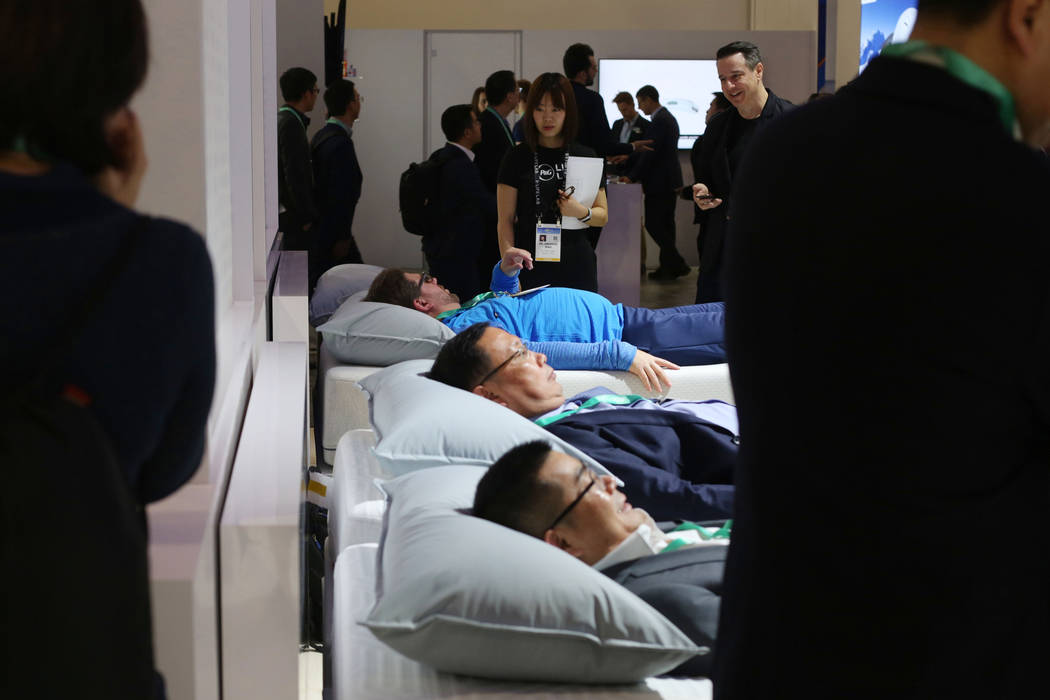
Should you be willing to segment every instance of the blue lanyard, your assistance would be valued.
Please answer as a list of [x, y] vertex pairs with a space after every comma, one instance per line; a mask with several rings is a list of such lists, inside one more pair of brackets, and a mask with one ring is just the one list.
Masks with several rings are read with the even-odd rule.
[[290, 107], [284, 106], [279, 109], [279, 112], [289, 112], [293, 114], [299, 122], [305, 131], [306, 130], [306, 126], [302, 119], [299, 115], [297, 111]]
[[511, 133], [504, 118], [489, 105], [486, 110], [494, 115], [502, 126], [505, 133], [511, 146], [515, 145], [512, 134]]

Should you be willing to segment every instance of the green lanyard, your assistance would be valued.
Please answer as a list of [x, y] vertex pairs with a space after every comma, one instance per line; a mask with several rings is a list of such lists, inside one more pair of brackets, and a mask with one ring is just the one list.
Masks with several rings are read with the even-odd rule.
[[496, 116], [504, 131], [509, 141], [511, 146], [515, 145], [511, 131], [510, 131], [504, 118], [490, 106], [485, 109], [490, 112]]
[[279, 109], [279, 112], [289, 112], [293, 114], [299, 122], [305, 131], [306, 130], [306, 126], [302, 119], [299, 115], [297, 111], [292, 108], [287, 106], [284, 106]]
[[443, 320], [474, 307], [483, 302], [496, 297], [497, 293], [489, 291], [478, 295], [459, 307], [459, 308], [440, 313], [436, 318], [439, 320]]
[[[670, 532], [678, 532], [688, 530], [692, 530], [697, 531], [702, 540], [706, 541], [714, 539], [729, 539], [731, 534], [732, 521], [730, 518], [720, 529], [713, 531], [690, 522], [684, 522]], [[669, 553], [690, 545], [689, 541], [681, 539], [673, 539], [660, 553]]]
[[627, 405], [644, 398], [637, 395], [627, 395], [607, 394], [593, 397], [578, 407], [566, 410], [557, 414], [536, 420], [535, 423], [540, 426], [544, 427], [574, 414], [582, 410], [591, 408], [596, 405], [603, 403], [615, 405]]
[[941, 67], [957, 79], [992, 96], [998, 104], [1000, 118], [1007, 131], [1020, 139], [1019, 125], [1016, 120], [1014, 98], [1007, 88], [991, 74], [965, 56], [949, 48], [931, 45], [927, 42], [918, 40], [897, 44], [891, 44], [884, 47], [880, 54], [895, 58], [909, 58]]

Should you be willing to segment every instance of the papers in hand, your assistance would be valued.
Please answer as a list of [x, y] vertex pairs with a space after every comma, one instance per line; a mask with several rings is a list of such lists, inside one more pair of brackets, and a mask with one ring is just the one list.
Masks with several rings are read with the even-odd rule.
[[517, 292], [509, 295], [510, 296], [514, 297], [527, 295], [540, 290], [546, 288], [550, 286], [549, 284], [545, 284], [540, 286]]
[[[592, 207], [595, 200], [601, 183], [604, 163], [602, 158], [568, 156], [565, 187], [575, 186], [574, 198], [588, 208]], [[562, 229], [581, 229], [588, 228], [591, 224], [581, 222], [576, 218], [568, 216], [562, 216]]]

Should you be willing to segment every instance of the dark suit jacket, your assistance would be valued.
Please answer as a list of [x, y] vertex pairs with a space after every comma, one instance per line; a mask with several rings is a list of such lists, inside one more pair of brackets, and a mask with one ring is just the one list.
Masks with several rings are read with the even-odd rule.
[[631, 180], [642, 184], [644, 194], [670, 192], [682, 188], [683, 182], [680, 163], [678, 157], [678, 141], [680, 133], [677, 121], [666, 107], [662, 107], [653, 115], [647, 138], [652, 139], [651, 151], [643, 151], [628, 175]]
[[601, 157], [632, 154], [633, 150], [628, 144], [621, 144], [611, 134], [604, 102], [599, 94], [574, 81], [570, 81], [573, 89], [578, 111], [578, 130], [576, 142], [591, 148]]
[[733, 473], [738, 449], [735, 437], [723, 428], [686, 414], [668, 410], [654, 410], [623, 407], [615, 409], [576, 414], [546, 426], [547, 430], [586, 453], [606, 467], [624, 482], [624, 490], [633, 505], [643, 508], [656, 520], [686, 520], [695, 521], [731, 517], [733, 506]]
[[[296, 110], [294, 114], [282, 109], [278, 114], [278, 189], [279, 201], [291, 214], [291, 218], [302, 224], [316, 221], [318, 214], [313, 198], [313, 178], [310, 149], [304, 124], [309, 126], [310, 118]], [[301, 232], [284, 232], [297, 235]]]
[[[628, 138], [628, 144], [635, 141], [648, 138], [647, 134], [650, 126], [652, 123], [639, 113], [632, 127], [632, 130]], [[610, 129], [610, 133], [614, 140], [619, 141], [621, 131], [623, 127], [624, 119], [621, 118], [614, 121], [612, 128]]]
[[[732, 237], [727, 240], [727, 345], [742, 434], [736, 512], [727, 571], [715, 696], [722, 699], [783, 697], [783, 678], [813, 697], [1028, 698], [1046, 691], [1045, 665], [1050, 653], [1050, 291], [1046, 267], [1050, 252], [1046, 205], [1050, 174], [1046, 156], [1011, 138], [993, 97], [930, 65], [877, 56], [861, 75], [831, 98], [817, 101], [775, 120], [753, 141], [734, 184]], [[990, 176], [974, 196], [973, 163]], [[819, 193], [819, 202], [800, 203], [800, 193]], [[804, 300], [806, 313], [792, 312]]]
[[717, 634], [724, 568], [727, 547], [722, 545], [683, 548], [664, 554], [651, 555], [609, 567], [601, 572], [634, 593], [666, 617], [697, 645], [706, 651], [675, 668], [667, 675], [686, 676], [711, 676]]
[[[730, 171], [728, 147], [731, 126], [739, 116], [734, 106], [715, 116], [706, 128], [699, 158], [694, 166], [694, 176], [697, 182], [704, 183], [712, 193], [724, 200], [720, 206], [702, 213], [700, 222], [704, 229], [704, 237], [697, 303], [724, 300], [722, 277], [722, 248], [726, 232], [733, 186], [733, 175]], [[757, 121], [754, 138], [774, 119], [795, 107], [791, 103], [777, 96], [769, 89], [767, 101]]]
[[337, 240], [349, 238], [352, 234], [352, 223], [357, 203], [360, 199], [363, 177], [358, 161], [354, 144], [346, 130], [338, 124], [327, 124], [316, 133], [311, 143], [315, 189], [315, 200], [321, 217], [317, 237], [318, 247], [328, 252]]
[[475, 159], [475, 164], [481, 175], [482, 183], [491, 193], [495, 194], [499, 168], [505, 153], [514, 145], [508, 135], [509, 128], [499, 115], [487, 109], [479, 115], [482, 131], [482, 140], [474, 147]]

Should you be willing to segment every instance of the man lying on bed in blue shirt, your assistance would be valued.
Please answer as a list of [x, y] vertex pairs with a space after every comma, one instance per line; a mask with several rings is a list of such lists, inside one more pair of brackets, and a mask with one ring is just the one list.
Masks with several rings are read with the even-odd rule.
[[633, 502], [659, 520], [681, 520], [701, 521], [731, 517], [734, 491], [732, 478], [738, 452], [738, 429], [735, 407], [720, 401], [649, 400], [638, 396], [620, 396], [601, 387], [567, 399], [544, 354], [527, 349], [519, 338], [482, 322], [463, 330], [445, 344], [433, 365], [428, 377], [492, 400], [531, 420], [598, 461], [624, 482], [624, 487]]
[[[579, 460], [554, 450], [544, 441], [534, 441], [514, 447], [493, 464], [477, 485], [472, 514], [543, 540], [571, 554], [626, 587], [662, 613], [698, 645], [710, 649], [715, 643], [729, 523], [722, 527], [705, 527], [687, 523], [664, 533], [645, 510], [633, 507], [612, 477], [588, 470]], [[711, 653], [695, 657], [673, 671], [671, 675], [710, 675]]]
[[491, 290], [464, 303], [428, 275], [387, 268], [376, 277], [365, 300], [390, 303], [413, 308], [440, 320], [456, 333], [481, 320], [522, 338], [535, 352], [542, 352], [556, 369], [625, 369], [639, 376], [648, 389], [658, 389], [660, 383], [671, 385], [662, 369], [678, 369], [676, 364], [701, 365], [725, 362], [724, 333], [724, 311], [722, 302], [654, 310], [613, 304], [598, 294], [570, 288], [543, 288], [518, 294], [518, 275], [522, 267], [532, 269], [532, 256], [526, 249], [509, 248], [493, 270]]

